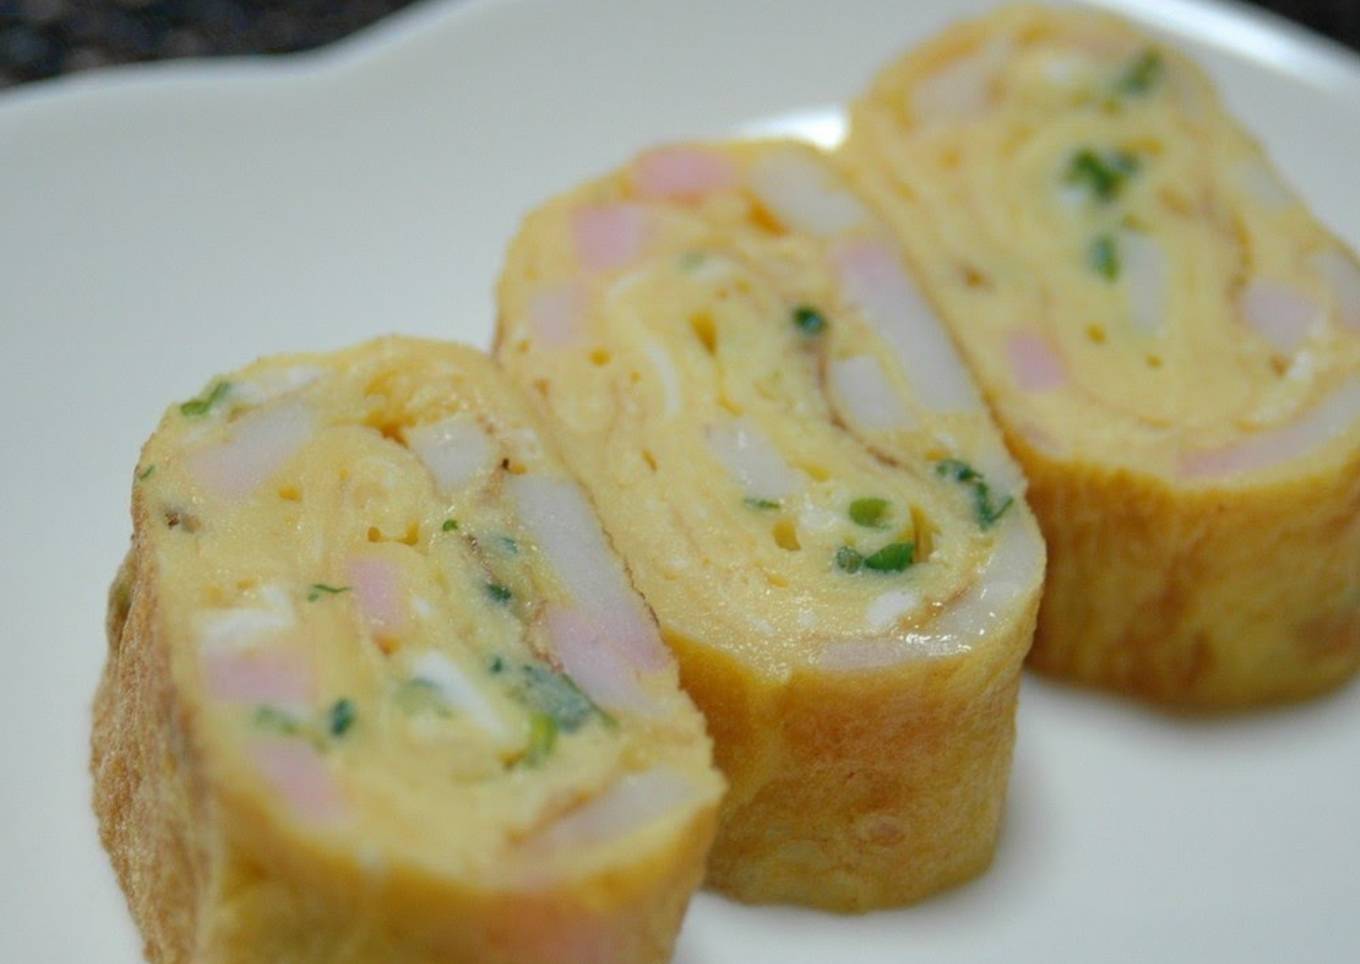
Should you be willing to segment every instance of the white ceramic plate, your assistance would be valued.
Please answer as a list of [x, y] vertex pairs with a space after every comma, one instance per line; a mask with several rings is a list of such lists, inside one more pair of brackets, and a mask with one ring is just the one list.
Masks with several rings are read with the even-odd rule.
[[[667, 4], [625, 0], [483, 0], [465, 5], [426, 5], [326, 54], [280, 61], [158, 66], [33, 87], [0, 97], [0, 505], [7, 518], [0, 561], [0, 962], [134, 962], [139, 944], [94, 831], [86, 769], [89, 702], [103, 658], [103, 593], [129, 537], [128, 495], [138, 448], [167, 402], [192, 395], [210, 375], [274, 351], [337, 347], [387, 330], [488, 341], [492, 286], [506, 240], [529, 205], [657, 140], [779, 129], [835, 138], [839, 104], [888, 56], [983, 2], [689, 0]], [[1007, 827], [992, 871], [980, 880], [913, 909], [849, 918], [696, 898], [677, 955], [684, 964], [836, 962], [1360, 962], [1360, 686], [1300, 708], [1220, 721], [1185, 722], [1030, 679], [1026, 681]], [[1111, 0], [1196, 52], [1315, 209], [1353, 244], [1360, 240], [1360, 65], [1339, 49], [1257, 13], [1191, 0]]]

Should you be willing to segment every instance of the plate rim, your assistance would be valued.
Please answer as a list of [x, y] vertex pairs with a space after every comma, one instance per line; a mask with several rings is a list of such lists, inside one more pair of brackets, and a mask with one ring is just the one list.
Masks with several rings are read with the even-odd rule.
[[[0, 93], [0, 125], [16, 122], [34, 114], [81, 108], [110, 97], [227, 86], [305, 82], [326, 74], [370, 70], [429, 32], [463, 30], [465, 23], [515, 7], [570, 2], [566, 0], [418, 0], [351, 34], [318, 48], [285, 54], [254, 54], [199, 57], [115, 65], [103, 69], [28, 82]], [[1324, 80], [1330, 89], [1351, 87], [1360, 95], [1360, 53], [1281, 14], [1234, 0], [1059, 0], [1049, 5], [1086, 7], [1118, 14], [1150, 27], [1262, 64], [1315, 85]], [[994, 0], [998, 6], [1014, 0]]]

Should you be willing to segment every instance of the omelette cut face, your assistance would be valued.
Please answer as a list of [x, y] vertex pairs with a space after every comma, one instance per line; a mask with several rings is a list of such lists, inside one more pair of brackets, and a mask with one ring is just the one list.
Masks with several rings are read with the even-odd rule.
[[154, 962], [581, 962], [666, 960], [710, 843], [722, 787], [701, 717], [679, 689], [674, 664], [579, 490], [546, 444], [520, 398], [482, 353], [439, 343], [387, 338], [335, 354], [271, 358], [212, 382], [199, 397], [171, 408], [144, 450], [133, 494], [135, 542], [110, 598], [110, 656], [96, 699], [92, 763], [101, 833]]
[[847, 911], [910, 902], [980, 871], [992, 854], [1009, 767], [1019, 666], [1030, 642], [1043, 568], [1043, 545], [1023, 497], [1023, 484], [947, 336], [915, 293], [883, 228], [817, 151], [791, 143], [664, 148], [644, 155], [626, 169], [551, 202], [529, 217], [511, 250], [501, 285], [498, 358], [546, 415], [680, 661], [682, 682], [707, 717], [729, 785], [708, 883], [743, 900], [798, 902]]
[[956, 26], [884, 70], [855, 107], [843, 160], [898, 232], [925, 292], [942, 311], [1031, 482], [1031, 500], [1050, 549], [1050, 570], [1031, 662], [1055, 674], [1183, 707], [1230, 707], [1305, 696], [1343, 681], [1360, 663], [1360, 265], [1283, 184], [1256, 143], [1225, 113], [1205, 75], [1186, 59], [1122, 21], [1103, 15], [1019, 7]]

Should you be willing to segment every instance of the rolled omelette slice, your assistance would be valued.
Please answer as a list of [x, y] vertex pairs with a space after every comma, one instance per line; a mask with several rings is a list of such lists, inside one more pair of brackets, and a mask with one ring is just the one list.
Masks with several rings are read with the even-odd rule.
[[1205, 75], [1186, 58], [1120, 20], [1099, 14], [1018, 7], [958, 25], [886, 68], [856, 105], [843, 159], [901, 236], [924, 290], [944, 315], [1025, 469], [1052, 559], [1031, 663], [1050, 673], [1185, 707], [1226, 707], [1304, 696], [1335, 685], [1360, 664], [1360, 270], [1352, 254], [1308, 213], [1248, 135], [1225, 113]]
[[440, 343], [387, 338], [334, 354], [273, 357], [212, 382], [200, 396], [171, 408], [144, 449], [133, 492], [134, 545], [111, 594], [108, 662], [95, 704], [92, 765], [101, 834], [154, 962], [578, 962], [666, 960], [711, 839], [722, 784], [700, 716], [678, 687], [674, 664], [576, 484], [565, 473], [517, 394], [482, 353]]
[[707, 882], [743, 900], [795, 902], [848, 911], [907, 903], [977, 873], [991, 859], [1008, 776], [1019, 666], [1029, 645], [1043, 570], [1043, 545], [1023, 497], [1024, 484], [945, 333], [917, 297], [884, 230], [817, 151], [787, 143], [663, 148], [532, 213], [511, 249], [500, 289], [499, 360], [545, 414], [680, 661], [682, 683], [708, 718], [720, 766], [730, 782]]

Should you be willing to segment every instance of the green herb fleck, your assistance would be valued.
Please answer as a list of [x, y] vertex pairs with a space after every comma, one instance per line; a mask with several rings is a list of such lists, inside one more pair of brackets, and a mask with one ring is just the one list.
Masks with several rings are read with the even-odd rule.
[[936, 465], [937, 474], [965, 485], [970, 489], [973, 497], [975, 517], [981, 529], [989, 528], [998, 521], [1015, 500], [1009, 495], [1000, 500], [995, 499], [988, 484], [983, 476], [965, 462], [955, 459], [940, 460]]
[[530, 727], [529, 742], [522, 762], [530, 766], [536, 766], [543, 762], [550, 754], [555, 745], [559, 728], [557, 721], [549, 714], [535, 711], [530, 718]]
[[341, 698], [332, 705], [328, 713], [328, 729], [332, 736], [341, 737], [353, 726], [357, 715], [357, 711], [353, 701], [347, 698]]
[[795, 325], [804, 335], [813, 336], [820, 334], [827, 326], [826, 318], [816, 309], [806, 304], [796, 307], [793, 313], [793, 321]]
[[874, 497], [865, 497], [853, 500], [849, 507], [849, 518], [858, 525], [871, 528], [879, 528], [890, 504], [886, 499]]
[[977, 498], [976, 513], [981, 527], [985, 529], [994, 524], [1014, 502], [1014, 498], [1008, 495], [999, 501], [994, 503], [989, 500], [989, 496], [985, 494], [979, 494]]
[[1160, 52], [1153, 49], [1147, 49], [1126, 66], [1115, 83], [1115, 88], [1118, 93], [1128, 95], [1143, 95], [1155, 86], [1160, 79], [1164, 69], [1164, 62]]
[[275, 707], [267, 705], [259, 705], [256, 709], [253, 719], [256, 726], [284, 735], [297, 735], [301, 729], [301, 725], [294, 717]]
[[1090, 148], [1082, 148], [1071, 157], [1065, 179], [1069, 183], [1078, 184], [1088, 189], [1095, 199], [1106, 203], [1117, 198], [1129, 177], [1138, 171], [1140, 165], [1137, 157], [1124, 151], [1114, 151], [1103, 157]]
[[908, 542], [897, 542], [885, 546], [864, 559], [865, 568], [878, 572], [901, 572], [914, 563], [914, 543]]
[[944, 459], [936, 463], [936, 474], [960, 482], [971, 482], [981, 478], [980, 474], [964, 461], [956, 459]]
[[459, 524], [456, 519], [449, 519], [444, 521], [441, 528], [443, 532], [448, 532], [457, 530], [459, 528]]
[[450, 717], [451, 713], [437, 685], [426, 679], [416, 677], [404, 681], [399, 685], [395, 695], [395, 701], [401, 708], [409, 713], [431, 712], [441, 717]]
[[514, 555], [519, 553], [519, 547], [516, 540], [507, 536], [497, 536], [496, 540], [501, 547], [510, 554]]
[[154, 463], [137, 473], [136, 477], [138, 481], [144, 481], [150, 478], [154, 473], [156, 469], [156, 465]]
[[209, 390], [202, 395], [180, 405], [180, 410], [183, 415], [191, 417], [201, 416], [209, 412], [213, 406], [223, 399], [231, 388], [231, 383], [224, 381], [218, 381]]
[[524, 663], [519, 668], [518, 678], [513, 683], [513, 695], [522, 703], [534, 710], [550, 717], [561, 731], [570, 733], [580, 728], [593, 716], [597, 715], [607, 724], [613, 719], [599, 709], [576, 685], [569, 677], [542, 663]]
[[852, 574], [858, 572], [864, 562], [863, 555], [849, 546], [842, 546], [837, 551], [835, 558], [836, 566], [846, 572]]
[[493, 657], [489, 665], [489, 672], [493, 674], [499, 674], [503, 672], [506, 666], [505, 661], [500, 655]]
[[498, 603], [505, 604], [511, 600], [513, 595], [512, 591], [507, 587], [498, 583], [487, 583], [485, 589], [489, 597]]
[[1109, 234], [1102, 234], [1091, 241], [1087, 254], [1087, 261], [1091, 269], [1108, 281], [1113, 281], [1118, 278], [1120, 271], [1120, 261], [1115, 238]]
[[311, 585], [307, 597], [308, 602], [316, 602], [324, 596], [341, 594], [350, 591], [351, 587], [345, 586], [333, 586], [318, 583]]
[[759, 510], [775, 510], [781, 508], [781, 503], [778, 501], [755, 497], [746, 497], [743, 501], [747, 507]]

